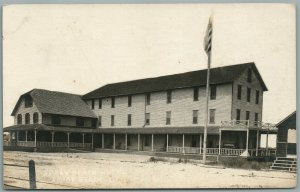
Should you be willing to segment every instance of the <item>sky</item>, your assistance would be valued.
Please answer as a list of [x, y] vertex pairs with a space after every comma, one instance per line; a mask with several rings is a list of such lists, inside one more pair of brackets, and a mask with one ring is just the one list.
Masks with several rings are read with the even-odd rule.
[[80, 94], [84, 94], [109, 83], [180, 73], [207, 68], [207, 57], [203, 48], [203, 42], [209, 17], [213, 15], [212, 67], [216, 67], [251, 62], [255, 63], [268, 89], [264, 94], [263, 107], [263, 121], [271, 123], [277, 123], [296, 109], [296, 30], [295, 9], [294, 5], [281, 4], [169, 4], [107, 5], [12, 5], [3, 7], [3, 127], [13, 125], [13, 119], [10, 115], [20, 95], [32, 89], [36, 88]]

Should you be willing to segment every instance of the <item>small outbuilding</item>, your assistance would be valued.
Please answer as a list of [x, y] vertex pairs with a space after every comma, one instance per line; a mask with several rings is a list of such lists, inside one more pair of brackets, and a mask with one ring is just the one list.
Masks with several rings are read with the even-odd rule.
[[276, 127], [278, 128], [277, 141], [277, 151], [276, 156], [279, 157], [285, 157], [296, 156], [296, 145], [297, 141], [296, 124], [296, 111], [295, 111], [277, 124]]

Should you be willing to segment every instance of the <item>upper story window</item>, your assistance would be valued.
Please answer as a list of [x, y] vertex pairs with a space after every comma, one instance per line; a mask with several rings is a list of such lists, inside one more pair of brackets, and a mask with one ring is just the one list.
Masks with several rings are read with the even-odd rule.
[[91, 101], [91, 108], [94, 109], [95, 105], [95, 100], [93, 98]]
[[254, 122], [255, 120], [254, 125], [257, 126], [258, 124], [258, 113], [255, 113], [255, 117]]
[[240, 120], [240, 116], [241, 110], [240, 109], [236, 109], [236, 120], [239, 121]]
[[111, 126], [114, 126], [115, 124], [115, 116], [113, 115], [111, 115]]
[[99, 98], [98, 108], [101, 109], [102, 109], [102, 98]]
[[256, 90], [256, 96], [255, 103], [258, 104], [259, 104], [259, 97], [260, 91], [258, 90]]
[[80, 117], [76, 117], [76, 126], [81, 127], [85, 126], [84, 125], [84, 118]]
[[193, 124], [198, 124], [198, 110], [193, 110]]
[[51, 123], [54, 125], [60, 125], [61, 123], [61, 119], [59, 115], [52, 115], [51, 118]]
[[250, 118], [250, 111], [246, 111], [246, 120], [249, 120]]
[[31, 96], [30, 95], [26, 95], [28, 96], [25, 96], [25, 108], [32, 107], [33, 105], [33, 100]]
[[17, 124], [22, 124], [22, 114], [18, 114], [17, 117]]
[[194, 101], [198, 101], [199, 99], [199, 88], [198, 87], [194, 87], [193, 92], [194, 93], [193, 96]]
[[128, 126], [132, 126], [131, 125], [132, 117], [131, 119], [132, 115], [130, 114], [128, 114], [127, 123]]
[[171, 103], [172, 101], [172, 92], [173, 91], [169, 90], [167, 92], [167, 103]]
[[98, 116], [98, 126], [101, 127], [102, 125], [102, 116]]
[[170, 125], [171, 123], [171, 111], [167, 111], [166, 114], [166, 125]]
[[216, 109], [210, 109], [209, 112], [209, 123], [211, 124], [215, 124], [215, 113]]
[[33, 123], [38, 123], [39, 116], [37, 112], [36, 111], [33, 115]]
[[148, 93], [146, 95], [146, 104], [149, 105], [150, 105], [151, 95], [152, 94]]
[[247, 102], [250, 102], [251, 100], [251, 88], [247, 88]]
[[128, 107], [131, 107], [132, 105], [132, 96], [130, 94], [128, 97]]
[[211, 100], [215, 100], [216, 98], [216, 96], [217, 92], [216, 94], [217, 88], [216, 90], [216, 85], [211, 85], [210, 88], [210, 98]]
[[242, 85], [238, 85], [237, 98], [237, 99], [241, 100], [242, 90]]
[[111, 108], [114, 108], [115, 106], [115, 98], [113, 96], [111, 99]]
[[92, 128], [96, 128], [97, 124], [97, 119], [91, 119], [91, 126]]
[[27, 113], [25, 115], [25, 124], [30, 124], [30, 115], [31, 114]]
[[252, 81], [252, 69], [248, 68], [247, 73], [247, 80], [250, 84]]
[[150, 113], [146, 113], [145, 116], [145, 125], [150, 125]]

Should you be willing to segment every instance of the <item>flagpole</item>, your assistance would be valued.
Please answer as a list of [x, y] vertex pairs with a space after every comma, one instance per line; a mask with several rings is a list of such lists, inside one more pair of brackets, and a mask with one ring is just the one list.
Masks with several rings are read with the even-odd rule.
[[205, 39], [205, 43], [204, 47], [208, 57], [207, 64], [207, 74], [206, 93], [206, 97], [205, 116], [205, 122], [204, 131], [203, 148], [203, 161], [204, 165], [206, 163], [207, 145], [207, 134], [208, 124], [209, 106], [209, 95], [210, 75], [211, 58], [212, 40], [212, 21], [211, 17], [210, 17], [208, 26]]

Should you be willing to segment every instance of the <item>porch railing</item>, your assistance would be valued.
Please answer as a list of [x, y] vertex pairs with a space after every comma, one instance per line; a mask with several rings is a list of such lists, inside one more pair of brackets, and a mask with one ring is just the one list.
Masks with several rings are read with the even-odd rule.
[[[52, 142], [54, 143], [50, 142], [37, 142], [37, 147], [53, 147], [64, 148], [68, 147], [68, 142]], [[69, 147], [72, 148], [91, 148], [92, 146], [92, 144], [90, 143], [83, 143], [85, 144], [81, 143], [69, 142]]]
[[28, 147], [34, 147], [35, 146], [35, 142], [33, 141], [17, 141], [17, 146]]

